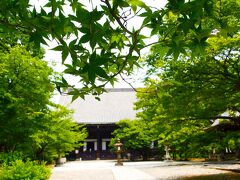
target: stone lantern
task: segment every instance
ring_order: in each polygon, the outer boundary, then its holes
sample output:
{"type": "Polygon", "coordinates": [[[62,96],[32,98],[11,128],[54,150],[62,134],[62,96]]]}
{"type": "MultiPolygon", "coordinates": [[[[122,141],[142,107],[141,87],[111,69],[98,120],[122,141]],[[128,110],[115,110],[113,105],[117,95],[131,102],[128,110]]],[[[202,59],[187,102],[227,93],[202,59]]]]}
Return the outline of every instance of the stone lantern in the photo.
{"type": "Polygon", "coordinates": [[[114,145],[117,149],[116,153],[117,155],[117,161],[115,165],[116,166],[123,166],[123,164],[121,160],[121,152],[122,152],[121,148],[123,144],[120,142],[120,139],[117,140],[119,141],[115,144],[114,145]]]}
{"type": "Polygon", "coordinates": [[[171,161],[172,159],[169,152],[170,150],[169,146],[167,144],[165,147],[166,156],[165,154],[165,161],[171,161]]]}

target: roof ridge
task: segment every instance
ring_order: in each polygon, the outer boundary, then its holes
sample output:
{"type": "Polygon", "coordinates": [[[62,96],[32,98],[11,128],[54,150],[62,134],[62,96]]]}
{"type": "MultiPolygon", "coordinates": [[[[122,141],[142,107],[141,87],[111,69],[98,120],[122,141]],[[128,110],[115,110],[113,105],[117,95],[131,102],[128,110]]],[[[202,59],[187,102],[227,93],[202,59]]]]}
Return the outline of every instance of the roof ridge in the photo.
{"type": "MultiPolygon", "coordinates": [[[[104,89],[108,92],[131,92],[136,91],[132,88],[106,88],[104,89]]],[[[70,88],[67,89],[67,92],[70,92],[74,89],[70,87],[70,88]]]]}
{"type": "Polygon", "coordinates": [[[130,88],[106,88],[104,89],[108,92],[129,92],[136,91],[134,89],[130,88]]]}

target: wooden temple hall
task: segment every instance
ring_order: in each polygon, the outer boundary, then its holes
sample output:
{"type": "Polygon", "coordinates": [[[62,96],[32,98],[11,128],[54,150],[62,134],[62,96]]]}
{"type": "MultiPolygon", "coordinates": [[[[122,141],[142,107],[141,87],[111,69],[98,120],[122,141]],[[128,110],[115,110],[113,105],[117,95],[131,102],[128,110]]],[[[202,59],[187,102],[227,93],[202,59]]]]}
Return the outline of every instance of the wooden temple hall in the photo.
{"type": "Polygon", "coordinates": [[[82,160],[99,159],[111,159],[115,158],[115,154],[110,152],[109,146],[110,140],[112,136],[111,134],[117,127],[115,123],[123,119],[134,119],[137,112],[133,110],[133,103],[136,102],[136,95],[134,90],[129,88],[113,88],[111,89],[107,89],[107,93],[102,94],[100,97],[101,101],[96,100],[93,96],[90,95],[86,96],[85,100],[79,98],[72,103],[71,102],[71,96],[60,96],[60,104],[74,110],[74,114],[73,117],[76,122],[80,124],[85,124],[88,132],[88,136],[84,144],[84,146],[76,150],[70,154],[68,158],[73,159],[81,158],[82,160]]]}

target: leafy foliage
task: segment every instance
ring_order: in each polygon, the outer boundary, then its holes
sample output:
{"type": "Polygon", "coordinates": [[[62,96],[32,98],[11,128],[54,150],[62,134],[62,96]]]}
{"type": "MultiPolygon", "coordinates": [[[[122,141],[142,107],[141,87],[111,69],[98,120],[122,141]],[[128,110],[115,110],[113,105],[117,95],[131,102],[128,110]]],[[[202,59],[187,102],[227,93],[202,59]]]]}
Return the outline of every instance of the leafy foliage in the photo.
{"type": "MultiPolygon", "coordinates": [[[[159,44],[165,48],[164,55],[172,55],[176,60],[182,53],[191,52],[192,57],[202,56],[207,46],[206,40],[211,36],[213,36],[212,31],[217,30],[224,35],[232,35],[236,30],[239,25],[238,18],[239,2],[235,0],[227,1],[218,0],[168,1],[167,5],[162,9],[150,7],[140,0],[126,0],[112,1],[108,0],[96,1],[91,1],[91,7],[87,8],[86,1],[68,0],[50,0],[43,4],[39,10],[34,5],[30,5],[28,0],[16,1],[7,1],[5,0],[0,2],[0,31],[4,34],[11,36],[14,34],[23,34],[28,36],[30,41],[34,42],[36,47],[40,47],[40,44],[47,44],[46,40],[54,39],[60,44],[53,49],[62,53],[62,61],[66,66],[65,73],[80,77],[80,81],[84,88],[73,91],[75,96],[83,96],[89,93],[94,93],[97,95],[104,91],[103,87],[109,82],[114,83],[117,75],[123,73],[130,74],[135,66],[138,66],[138,60],[141,54],[141,50],[153,44],[159,44]],[[151,30],[151,36],[156,35],[159,37],[159,41],[146,44],[144,33],[145,28],[151,30]],[[142,18],[142,23],[137,28],[130,20],[142,18]],[[70,64],[65,61],[68,57],[72,59],[70,64]],[[65,11],[67,5],[71,8],[70,12],[65,11]],[[233,6],[235,11],[230,10],[233,6]]],[[[57,83],[58,88],[70,86],[64,81],[57,83]]],[[[17,39],[21,42],[21,37],[17,39]]]]}
{"type": "Polygon", "coordinates": [[[0,144],[3,145],[6,150],[14,150],[18,146],[26,142],[26,139],[28,139],[30,134],[34,132],[35,123],[39,122],[44,113],[45,108],[46,109],[53,90],[53,86],[50,82],[49,76],[51,75],[52,71],[51,69],[47,67],[47,63],[42,61],[37,58],[33,58],[27,51],[19,47],[10,49],[10,53],[5,54],[1,53],[0,64],[1,67],[0,72],[0,105],[1,109],[0,114],[0,126],[2,130],[0,133],[1,137],[0,144]]]}
{"type": "Polygon", "coordinates": [[[204,119],[208,120],[220,118],[229,119],[237,124],[238,116],[233,114],[239,111],[239,105],[238,101],[239,97],[239,91],[238,87],[239,75],[238,71],[239,69],[239,37],[234,35],[234,38],[226,38],[220,37],[216,38],[212,38],[208,40],[209,46],[206,50],[206,58],[189,59],[189,56],[183,56],[177,61],[169,59],[165,61],[163,66],[161,67],[162,72],[158,74],[160,81],[152,81],[150,86],[161,105],[162,109],[162,114],[166,114],[169,118],[204,119]],[[222,115],[223,113],[228,111],[228,114],[222,115]]]}
{"type": "MultiPolygon", "coordinates": [[[[234,140],[228,137],[228,134],[233,134],[229,131],[236,131],[235,136],[239,129],[239,90],[238,85],[240,77],[239,72],[239,14],[236,14],[234,10],[239,10],[240,6],[237,1],[221,1],[222,3],[211,4],[213,7],[219,9],[219,11],[199,12],[202,10],[197,10],[191,14],[192,18],[199,13],[204,17],[201,21],[196,21],[192,26],[196,27],[196,32],[186,31],[185,26],[179,24],[178,28],[182,28],[183,34],[179,38],[177,45],[183,47],[182,52],[179,46],[174,50],[169,49],[162,44],[159,44],[152,47],[152,51],[145,61],[149,67],[148,76],[146,80],[147,87],[138,93],[139,100],[136,104],[136,109],[142,109],[142,112],[138,113],[138,117],[146,121],[152,120],[158,122],[159,138],[160,143],[171,145],[173,149],[182,151],[180,147],[187,147],[188,151],[201,150],[208,151],[213,148],[219,152],[225,150],[230,142],[236,149],[240,148],[233,145],[238,138],[234,140]],[[200,46],[191,45],[197,51],[190,51],[185,49],[185,44],[189,43],[188,38],[193,38],[195,35],[200,46]],[[216,119],[218,123],[215,128],[211,126],[216,119]],[[205,28],[212,32],[203,32],[205,28]],[[215,32],[211,31],[213,26],[215,26],[215,32]],[[196,53],[202,54],[202,56],[196,56],[196,53]],[[186,32],[194,36],[187,36],[186,32]],[[210,37],[204,36],[209,33],[210,37]],[[214,22],[218,18],[218,23],[214,22]],[[210,14],[206,16],[205,12],[210,14]],[[205,39],[203,43],[201,38],[205,39]]],[[[184,3],[177,8],[176,4],[172,6],[174,12],[186,8],[184,3]]],[[[174,13],[171,16],[173,21],[179,16],[174,13]]],[[[198,3],[205,3],[210,5],[210,1],[198,1],[198,3]]],[[[184,18],[191,18],[186,15],[184,18]]]]}
{"type": "MultiPolygon", "coordinates": [[[[80,77],[80,82],[83,88],[70,91],[74,99],[90,93],[98,95],[104,91],[104,86],[109,82],[114,84],[117,75],[124,73],[130,75],[134,67],[139,66],[139,58],[143,49],[152,45],[151,54],[145,62],[150,67],[148,76],[155,75],[158,80],[151,80],[147,77],[148,86],[151,91],[150,95],[142,96],[137,108],[144,109],[138,116],[145,120],[150,119],[159,124],[162,133],[163,141],[172,141],[181,135],[185,137],[191,133],[196,134],[212,123],[211,119],[227,119],[235,129],[239,129],[239,33],[240,5],[238,0],[207,0],[177,1],[169,0],[166,6],[161,9],[149,7],[140,0],[112,0],[90,1],[91,7],[84,5],[86,1],[70,0],[49,0],[38,10],[34,5],[30,5],[28,0],[14,1],[2,0],[0,4],[0,39],[7,42],[22,43],[29,40],[37,47],[49,40],[55,39],[59,44],[53,50],[62,52],[62,62],[66,67],[64,73],[80,77]],[[145,41],[148,37],[144,36],[144,29],[150,29],[151,36],[158,35],[158,40],[149,44],[145,41]],[[140,18],[144,21],[137,28],[131,20],[140,18]],[[174,129],[170,127],[178,125],[175,138],[168,135],[174,129]],[[71,7],[71,12],[64,11],[66,6],[71,7]],[[71,58],[70,64],[66,59],[71,58]],[[221,114],[228,111],[226,116],[221,114]]],[[[33,128],[24,129],[24,133],[15,127],[25,126],[25,122],[30,116],[20,116],[27,113],[34,116],[31,120],[41,119],[44,111],[40,108],[48,100],[49,94],[44,94],[41,100],[38,95],[35,87],[30,90],[37,93],[31,96],[23,93],[18,96],[7,92],[2,87],[12,85],[11,81],[5,78],[7,73],[6,64],[0,63],[1,87],[1,106],[6,107],[0,113],[0,119],[9,119],[6,124],[1,122],[0,127],[14,127],[14,128],[3,131],[11,135],[7,139],[2,140],[8,149],[15,149],[14,144],[7,144],[16,136],[19,144],[32,133],[33,128]],[[22,104],[29,105],[32,99],[34,105],[29,108],[23,108],[22,104]],[[12,122],[15,117],[19,117],[18,124],[12,122]],[[29,98],[26,102],[19,97],[29,98]],[[18,108],[11,104],[18,104],[18,108]]],[[[69,87],[67,81],[62,77],[62,81],[56,82],[58,89],[69,87]]],[[[37,84],[47,85],[48,79],[44,81],[36,80],[37,84]]],[[[25,82],[24,86],[28,87],[28,82],[34,83],[30,78],[25,82]]],[[[18,85],[13,88],[17,93],[19,88],[24,92],[24,87],[22,90],[18,85]]],[[[0,43],[2,49],[8,49],[5,44],[0,43]]],[[[14,73],[12,73],[10,80],[14,80],[14,73]]],[[[183,142],[189,141],[185,138],[183,142]]]]}
{"type": "Polygon", "coordinates": [[[0,155],[0,164],[9,165],[13,162],[17,160],[23,160],[24,158],[24,157],[23,153],[19,152],[13,152],[5,153],[1,152],[0,155]]]}
{"type": "Polygon", "coordinates": [[[114,144],[120,139],[123,144],[123,149],[129,151],[133,150],[142,152],[143,153],[151,148],[151,143],[156,139],[155,129],[151,127],[154,125],[150,123],[148,125],[142,121],[136,120],[121,120],[116,124],[120,127],[113,132],[114,138],[111,139],[110,146],[114,147],[114,144]]]}
{"type": "Polygon", "coordinates": [[[42,159],[50,161],[60,156],[65,156],[66,152],[70,152],[79,147],[83,145],[82,143],[87,135],[86,129],[81,125],[76,124],[72,119],[72,112],[61,106],[57,106],[55,110],[50,112],[46,114],[40,128],[35,131],[30,137],[31,145],[32,149],[30,150],[36,154],[34,154],[35,158],[42,159]]]}
{"type": "Polygon", "coordinates": [[[50,174],[50,169],[46,167],[45,168],[45,164],[38,164],[37,162],[29,161],[24,162],[21,160],[17,160],[14,162],[11,163],[13,164],[6,166],[5,167],[4,165],[1,179],[6,180],[26,179],[32,179],[45,180],[49,178],[50,174]]]}
{"type": "Polygon", "coordinates": [[[63,155],[77,147],[81,146],[81,142],[86,136],[86,131],[82,126],[78,126],[72,119],[72,112],[63,107],[56,105],[50,101],[54,88],[50,80],[52,78],[53,74],[52,70],[46,65],[48,64],[37,57],[32,57],[23,47],[13,47],[9,53],[1,53],[0,62],[0,108],[0,125],[1,129],[0,136],[1,136],[0,145],[3,152],[22,152],[27,157],[34,159],[52,161],[56,156],[63,155]]]}
{"type": "Polygon", "coordinates": [[[149,126],[150,122],[152,124],[151,129],[154,133],[155,138],[158,142],[160,149],[164,150],[165,146],[171,147],[171,151],[174,155],[174,159],[175,158],[198,157],[199,156],[207,153],[206,149],[202,148],[205,142],[203,139],[204,133],[204,129],[207,125],[210,125],[210,123],[203,121],[195,121],[188,119],[184,119],[172,118],[172,116],[168,117],[168,114],[164,112],[163,105],[159,96],[157,96],[161,94],[153,90],[154,86],[149,86],[148,89],[139,89],[137,94],[138,100],[135,104],[136,108],[143,110],[137,113],[138,121],[144,121],[146,126],[149,126]]]}

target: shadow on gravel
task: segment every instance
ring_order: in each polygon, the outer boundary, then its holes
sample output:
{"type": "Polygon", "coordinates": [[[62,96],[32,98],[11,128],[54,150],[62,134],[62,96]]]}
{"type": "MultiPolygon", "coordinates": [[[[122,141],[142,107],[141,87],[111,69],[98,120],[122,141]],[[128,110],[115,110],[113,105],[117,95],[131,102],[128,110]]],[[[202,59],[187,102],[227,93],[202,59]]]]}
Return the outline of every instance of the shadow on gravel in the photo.
{"type": "Polygon", "coordinates": [[[178,178],[175,180],[181,180],[179,179],[184,180],[240,180],[240,174],[238,173],[228,173],[226,174],[222,174],[206,175],[198,176],[186,177],[178,178]]]}

